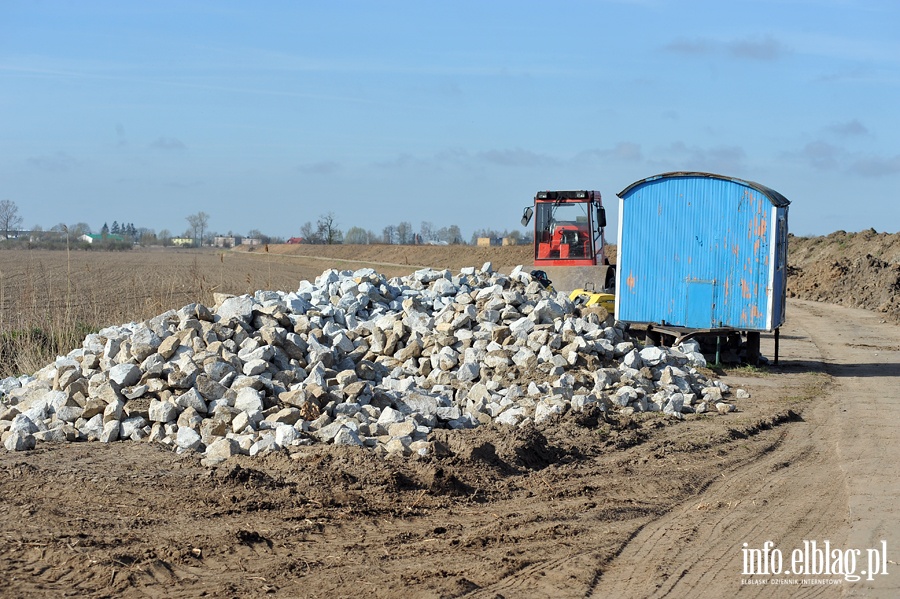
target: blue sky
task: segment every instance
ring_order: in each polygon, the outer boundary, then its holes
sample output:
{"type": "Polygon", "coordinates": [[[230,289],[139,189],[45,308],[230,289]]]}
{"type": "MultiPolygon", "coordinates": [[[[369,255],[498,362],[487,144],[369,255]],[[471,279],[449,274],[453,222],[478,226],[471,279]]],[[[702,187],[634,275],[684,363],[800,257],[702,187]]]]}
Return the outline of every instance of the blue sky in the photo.
{"type": "Polygon", "coordinates": [[[95,230],[114,220],[179,234],[189,227],[185,217],[204,210],[211,230],[244,234],[251,229],[286,238],[331,210],[343,230],[355,225],[377,232],[401,221],[460,226],[467,239],[475,228],[516,229],[521,211],[539,189],[597,189],[605,196],[615,239],[617,193],[636,180],[672,170],[699,170],[752,180],[773,188],[791,200],[791,230],[800,235],[863,230],[898,232],[900,221],[900,4],[892,0],[683,1],[535,1],[129,2],[0,0],[0,198],[16,201],[26,226],[86,222],[95,230]]]}

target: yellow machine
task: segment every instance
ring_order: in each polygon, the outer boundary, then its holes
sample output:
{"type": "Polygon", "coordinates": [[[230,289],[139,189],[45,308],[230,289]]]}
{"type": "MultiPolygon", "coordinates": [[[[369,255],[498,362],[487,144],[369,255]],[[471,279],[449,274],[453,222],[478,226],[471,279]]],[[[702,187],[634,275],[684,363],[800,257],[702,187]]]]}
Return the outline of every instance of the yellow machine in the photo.
{"type": "Polygon", "coordinates": [[[577,305],[587,307],[596,306],[600,306],[606,309],[609,314],[615,314],[615,295],[610,293],[599,293],[595,291],[581,288],[574,290],[569,296],[570,300],[577,305]]]}

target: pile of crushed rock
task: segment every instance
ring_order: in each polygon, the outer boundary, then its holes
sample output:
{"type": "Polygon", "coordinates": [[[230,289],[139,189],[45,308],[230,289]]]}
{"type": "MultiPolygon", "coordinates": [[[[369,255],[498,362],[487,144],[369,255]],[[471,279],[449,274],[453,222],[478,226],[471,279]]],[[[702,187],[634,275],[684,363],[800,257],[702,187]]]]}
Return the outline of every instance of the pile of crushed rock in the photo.
{"type": "Polygon", "coordinates": [[[405,277],[388,280],[374,270],[326,271],[294,292],[258,291],[251,296],[216,296],[214,308],[194,303],[143,322],[110,327],[87,336],[78,348],[32,375],[0,380],[0,431],[4,447],[12,452],[33,449],[37,442],[133,440],[160,443],[180,452],[201,452],[206,463],[215,464],[235,454],[257,455],[275,451],[297,452],[300,446],[323,443],[365,446],[384,454],[427,455],[433,450],[428,435],[435,428],[465,429],[493,422],[517,426],[592,407],[605,411],[635,412],[660,411],[676,419],[691,413],[727,413],[735,407],[722,399],[730,389],[695,370],[706,363],[696,344],[688,342],[675,349],[640,345],[604,311],[582,313],[564,295],[550,294],[520,266],[504,276],[487,263],[481,269],[465,268],[455,275],[447,270],[424,269],[405,277]]]}

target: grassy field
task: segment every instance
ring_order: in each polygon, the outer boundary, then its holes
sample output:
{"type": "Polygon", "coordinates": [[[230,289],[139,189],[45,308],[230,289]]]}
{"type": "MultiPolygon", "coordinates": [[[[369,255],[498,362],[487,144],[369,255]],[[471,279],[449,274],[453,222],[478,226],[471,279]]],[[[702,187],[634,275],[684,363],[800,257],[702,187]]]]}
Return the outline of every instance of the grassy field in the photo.
{"type": "Polygon", "coordinates": [[[531,248],[503,248],[403,246],[272,246],[268,252],[265,248],[230,250],[137,249],[119,252],[24,250],[0,250],[0,377],[30,374],[79,345],[86,334],[102,327],[146,319],[193,302],[213,306],[213,293],[243,294],[262,289],[295,290],[301,280],[312,280],[328,268],[353,269],[368,266],[387,276],[402,276],[427,265],[456,271],[463,266],[479,266],[491,259],[498,268],[528,262],[531,248]]]}
{"type": "Polygon", "coordinates": [[[296,289],[300,280],[310,275],[294,261],[265,253],[241,253],[207,250],[137,250],[118,252],[0,250],[0,377],[32,372],[78,346],[87,333],[109,325],[142,320],[193,302],[212,305],[214,292],[235,294],[250,293],[259,289],[296,289]]]}

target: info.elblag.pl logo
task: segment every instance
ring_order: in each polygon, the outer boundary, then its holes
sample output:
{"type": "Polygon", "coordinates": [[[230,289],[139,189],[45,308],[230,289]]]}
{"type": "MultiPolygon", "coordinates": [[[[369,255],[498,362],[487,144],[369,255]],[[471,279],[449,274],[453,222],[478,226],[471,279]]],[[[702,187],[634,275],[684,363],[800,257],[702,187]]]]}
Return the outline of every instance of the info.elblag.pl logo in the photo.
{"type": "MultiPolygon", "coordinates": [[[[842,581],[855,582],[863,579],[871,581],[877,576],[888,575],[887,541],[882,540],[879,547],[864,549],[832,547],[829,539],[821,543],[814,540],[804,540],[802,546],[794,549],[786,555],[771,541],[766,541],[761,548],[751,548],[748,543],[743,543],[742,556],[743,565],[742,574],[746,576],[819,577],[842,577],[842,581]]],[[[797,581],[809,583],[830,584],[839,583],[841,579],[822,579],[797,581]]]]}

